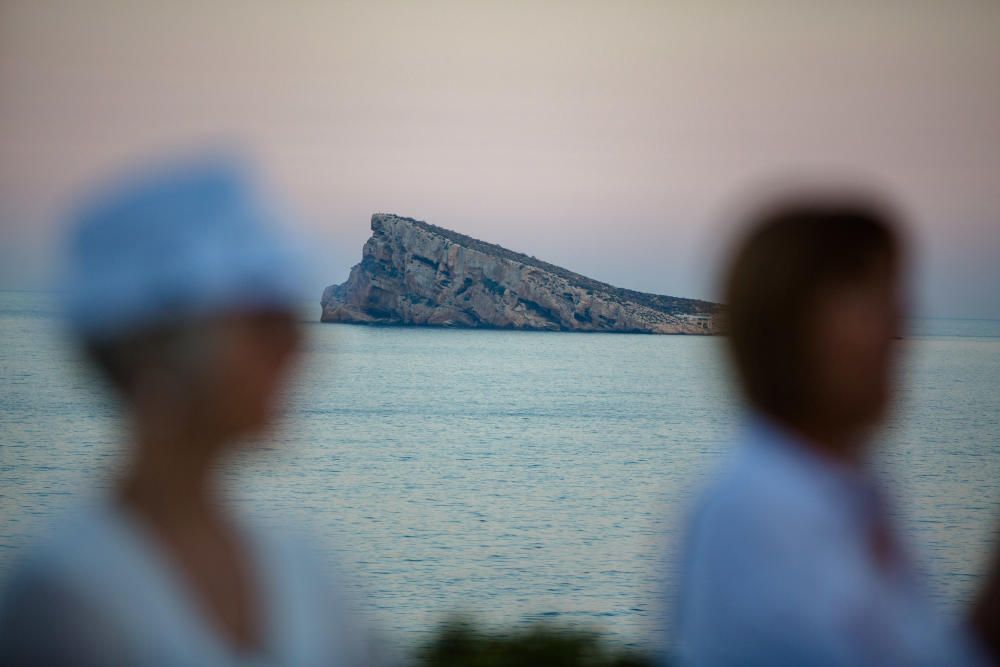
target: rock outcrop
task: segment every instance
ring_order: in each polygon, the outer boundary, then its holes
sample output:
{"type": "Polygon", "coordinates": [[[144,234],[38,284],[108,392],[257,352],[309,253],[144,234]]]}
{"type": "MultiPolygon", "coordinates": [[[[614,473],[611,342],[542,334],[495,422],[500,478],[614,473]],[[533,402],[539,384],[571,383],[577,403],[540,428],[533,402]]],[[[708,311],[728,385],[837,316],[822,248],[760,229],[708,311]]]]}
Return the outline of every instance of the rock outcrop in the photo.
{"type": "Polygon", "coordinates": [[[371,220],[372,237],[364,245],[362,262],[352,268],[347,282],[326,288],[322,298],[322,321],[394,325],[418,325],[537,330],[677,334],[717,334],[721,306],[710,302],[644,293],[614,287],[519,253],[423,222],[390,214],[374,214],[371,220]]]}

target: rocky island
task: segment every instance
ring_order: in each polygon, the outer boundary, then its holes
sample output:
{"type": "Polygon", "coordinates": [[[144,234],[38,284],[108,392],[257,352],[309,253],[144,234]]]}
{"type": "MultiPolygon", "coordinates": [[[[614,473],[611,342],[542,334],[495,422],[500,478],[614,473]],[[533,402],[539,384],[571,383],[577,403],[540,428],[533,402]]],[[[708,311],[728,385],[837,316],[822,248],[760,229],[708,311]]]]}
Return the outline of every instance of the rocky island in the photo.
{"type": "Polygon", "coordinates": [[[566,331],[674,334],[718,334],[721,306],[710,302],[646,293],[614,287],[537,259],[421,221],[390,214],[374,214],[371,219],[372,235],[364,245],[362,261],[352,268],[347,282],[325,288],[321,301],[323,322],[566,331]]]}

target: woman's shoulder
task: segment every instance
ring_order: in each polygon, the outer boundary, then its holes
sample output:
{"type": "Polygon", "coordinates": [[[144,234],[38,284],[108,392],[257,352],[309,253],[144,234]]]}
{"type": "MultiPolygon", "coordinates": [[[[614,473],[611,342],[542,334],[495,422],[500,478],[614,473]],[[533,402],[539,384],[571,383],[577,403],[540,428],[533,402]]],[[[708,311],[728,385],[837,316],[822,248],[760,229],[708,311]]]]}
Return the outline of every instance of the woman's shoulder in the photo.
{"type": "Polygon", "coordinates": [[[11,584],[21,581],[32,581],[53,583],[58,580],[67,581],[80,577],[88,579],[102,570],[115,571],[124,547],[111,510],[103,503],[89,502],[64,514],[42,530],[36,539],[18,555],[7,583],[11,584]]]}
{"type": "Polygon", "coordinates": [[[123,560],[123,546],[110,522],[112,518],[99,507],[88,504],[59,518],[31,545],[20,554],[0,589],[0,663],[6,659],[88,665],[89,656],[107,655],[107,649],[127,655],[126,641],[115,620],[124,617],[114,608],[131,599],[124,592],[135,592],[134,582],[123,560]]]}
{"type": "Polygon", "coordinates": [[[742,544],[741,553],[748,549],[761,551],[763,558],[770,559],[778,552],[827,551],[840,553],[855,548],[863,535],[856,511],[862,487],[796,449],[796,445],[759,430],[745,432],[738,437],[732,456],[713,477],[700,495],[689,516],[688,535],[698,550],[718,554],[732,553],[731,544],[742,544]]]}
{"type": "Polygon", "coordinates": [[[358,582],[343,576],[336,547],[305,527],[244,517],[245,530],[256,545],[255,550],[263,576],[272,617],[276,624],[275,630],[280,642],[292,639],[348,665],[375,664],[373,638],[363,614],[358,582]]]}

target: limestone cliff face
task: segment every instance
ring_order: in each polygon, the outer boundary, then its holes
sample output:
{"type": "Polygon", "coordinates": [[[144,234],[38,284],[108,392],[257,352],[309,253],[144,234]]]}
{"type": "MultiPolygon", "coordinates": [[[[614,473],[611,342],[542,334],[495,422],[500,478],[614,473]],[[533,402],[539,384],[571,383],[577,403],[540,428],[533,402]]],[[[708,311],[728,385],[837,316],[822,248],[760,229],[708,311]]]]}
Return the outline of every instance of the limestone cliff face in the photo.
{"type": "Polygon", "coordinates": [[[396,325],[417,325],[567,331],[660,333],[665,334],[717,334],[720,306],[708,302],[643,293],[617,288],[501,247],[468,237],[427,223],[390,214],[374,214],[371,220],[372,237],[365,244],[361,263],[353,267],[346,283],[326,288],[321,299],[322,321],[396,325]]]}

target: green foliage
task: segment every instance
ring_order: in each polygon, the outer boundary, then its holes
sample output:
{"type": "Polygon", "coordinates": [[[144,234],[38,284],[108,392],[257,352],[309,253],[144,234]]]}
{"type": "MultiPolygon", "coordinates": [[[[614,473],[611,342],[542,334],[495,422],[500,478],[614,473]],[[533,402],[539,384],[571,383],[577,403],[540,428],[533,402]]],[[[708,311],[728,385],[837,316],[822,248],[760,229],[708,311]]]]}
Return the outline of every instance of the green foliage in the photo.
{"type": "Polygon", "coordinates": [[[426,667],[653,667],[654,661],[649,657],[636,652],[609,646],[593,633],[540,624],[507,632],[486,632],[467,620],[457,619],[444,624],[437,634],[419,653],[417,665],[426,667]]]}

